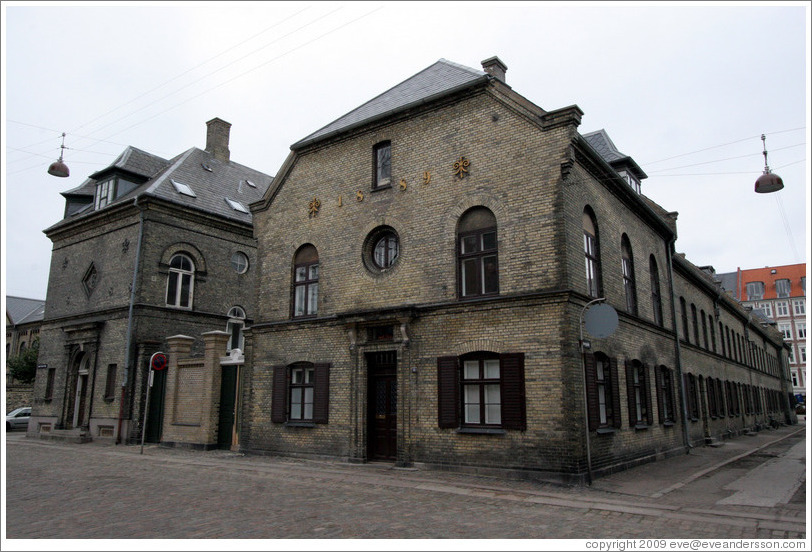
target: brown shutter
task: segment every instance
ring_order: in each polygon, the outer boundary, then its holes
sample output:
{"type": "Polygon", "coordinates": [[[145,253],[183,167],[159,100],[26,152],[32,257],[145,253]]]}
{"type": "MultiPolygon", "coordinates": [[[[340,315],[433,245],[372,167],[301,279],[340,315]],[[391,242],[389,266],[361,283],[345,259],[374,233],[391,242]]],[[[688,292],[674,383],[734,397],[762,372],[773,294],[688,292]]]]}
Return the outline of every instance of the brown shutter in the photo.
{"type": "Polygon", "coordinates": [[[677,403],[675,399],[675,379],[672,375],[672,371],[673,370],[669,369],[665,371],[664,377],[668,380],[669,384],[668,389],[669,389],[671,410],[672,416],[672,421],[677,422],[679,418],[678,413],[681,409],[681,405],[678,409],[677,403]]]}
{"type": "Polygon", "coordinates": [[[589,430],[596,430],[600,424],[599,411],[599,402],[597,389],[596,376],[595,359],[594,354],[584,354],[585,375],[587,402],[589,430]]]}
{"type": "Polygon", "coordinates": [[[644,390],[644,398],[646,406],[647,418],[647,425],[653,425],[653,420],[652,401],[650,383],[650,368],[645,364],[643,364],[643,380],[641,384],[644,390]]]}
{"type": "Polygon", "coordinates": [[[287,367],[283,365],[273,366],[273,381],[272,396],[271,421],[277,423],[283,423],[287,421],[287,367]]]}
{"type": "Polygon", "coordinates": [[[438,357],[437,361],[438,401],[438,426],[441,428],[454,428],[459,427],[459,372],[458,368],[457,357],[438,357]]]}
{"type": "Polygon", "coordinates": [[[616,357],[609,360],[610,365],[611,391],[611,396],[613,412],[613,427],[617,428],[621,428],[621,414],[620,409],[621,405],[619,388],[618,365],[616,357]]]}
{"type": "Polygon", "coordinates": [[[328,424],[329,412],[329,387],[330,367],[330,363],[318,363],[314,365],[314,386],[313,423],[328,424]]]}
{"type": "Polygon", "coordinates": [[[501,395],[502,427],[507,429],[526,431],[525,385],[524,370],[524,353],[506,353],[500,355],[501,395]]]}
{"type": "Polygon", "coordinates": [[[627,397],[629,417],[629,423],[630,427],[635,427],[637,418],[637,413],[634,389],[634,373],[633,375],[634,366],[627,359],[625,362],[625,366],[627,389],[627,397]]]}
{"type": "Polygon", "coordinates": [[[659,424],[664,424],[665,420],[664,411],[664,404],[665,402],[663,394],[663,379],[662,368],[658,366],[655,366],[655,382],[657,399],[658,409],[658,418],[659,424]]]}

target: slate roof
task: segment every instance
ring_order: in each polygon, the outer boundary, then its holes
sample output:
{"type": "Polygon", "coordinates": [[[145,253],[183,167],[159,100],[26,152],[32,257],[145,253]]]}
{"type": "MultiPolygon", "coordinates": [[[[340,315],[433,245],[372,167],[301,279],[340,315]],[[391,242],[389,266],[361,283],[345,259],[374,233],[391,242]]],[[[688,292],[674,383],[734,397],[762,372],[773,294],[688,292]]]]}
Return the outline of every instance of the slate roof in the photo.
{"type": "MultiPolygon", "coordinates": [[[[203,211],[229,219],[251,224],[252,218],[246,206],[261,199],[273,180],[271,176],[232,161],[224,162],[217,159],[212,153],[196,148],[192,148],[170,160],[166,160],[133,147],[128,147],[111,165],[95,173],[78,187],[61,194],[65,196],[92,196],[95,192],[96,181],[93,177],[107,174],[113,170],[118,169],[148,177],[147,181],[130,192],[116,199],[110,205],[131,201],[137,196],[156,197],[189,208],[203,211]],[[194,197],[178,192],[173,181],[187,185],[194,192],[194,197]],[[227,198],[246,207],[246,212],[236,210],[228,203],[227,198]]],[[[50,228],[46,232],[68,221],[96,213],[92,204],[72,214],[50,228]]]]}
{"type": "Polygon", "coordinates": [[[12,324],[19,325],[34,322],[42,321],[44,316],[45,302],[44,300],[31,299],[12,296],[6,296],[6,310],[7,316],[12,324]]]}
{"type": "Polygon", "coordinates": [[[621,164],[627,164],[637,178],[643,179],[648,177],[631,157],[619,151],[610,138],[604,129],[592,132],[582,135],[592,148],[596,150],[606,162],[614,167],[621,164]]]}
{"type": "Polygon", "coordinates": [[[483,71],[464,66],[444,59],[440,60],[411,77],[292,145],[291,149],[295,150],[305,146],[399,112],[487,81],[491,77],[483,71]]]}

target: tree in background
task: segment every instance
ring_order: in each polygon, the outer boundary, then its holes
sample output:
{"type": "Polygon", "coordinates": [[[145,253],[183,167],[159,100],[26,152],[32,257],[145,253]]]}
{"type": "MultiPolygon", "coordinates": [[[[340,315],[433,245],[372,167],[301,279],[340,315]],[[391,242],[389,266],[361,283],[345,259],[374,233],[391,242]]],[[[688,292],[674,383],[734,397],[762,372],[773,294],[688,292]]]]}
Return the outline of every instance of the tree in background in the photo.
{"type": "Polygon", "coordinates": [[[7,360],[8,373],[17,381],[24,384],[29,384],[34,382],[36,374],[38,356],[39,340],[37,339],[26,349],[21,353],[7,360]]]}

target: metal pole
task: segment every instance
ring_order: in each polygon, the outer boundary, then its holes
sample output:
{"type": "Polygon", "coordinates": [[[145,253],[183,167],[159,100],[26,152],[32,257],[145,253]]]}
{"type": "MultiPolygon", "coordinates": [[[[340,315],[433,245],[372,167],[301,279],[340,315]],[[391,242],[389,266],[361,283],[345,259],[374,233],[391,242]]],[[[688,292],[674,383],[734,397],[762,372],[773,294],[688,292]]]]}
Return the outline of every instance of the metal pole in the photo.
{"type": "Polygon", "coordinates": [[[153,384],[154,375],[154,371],[150,366],[148,382],[148,387],[146,393],[146,402],[144,410],[144,414],[142,427],[141,446],[140,450],[140,454],[143,454],[145,438],[147,418],[149,406],[151,391],[153,384]]]}
{"type": "Polygon", "coordinates": [[[581,365],[581,369],[584,405],[585,443],[586,447],[588,478],[588,484],[591,486],[593,479],[591,456],[591,446],[590,439],[588,394],[586,380],[586,367],[584,357],[585,352],[583,345],[583,315],[587,308],[594,303],[605,301],[605,298],[600,298],[591,301],[584,306],[580,314],[579,321],[579,330],[580,334],[579,345],[579,349],[581,365]]]}

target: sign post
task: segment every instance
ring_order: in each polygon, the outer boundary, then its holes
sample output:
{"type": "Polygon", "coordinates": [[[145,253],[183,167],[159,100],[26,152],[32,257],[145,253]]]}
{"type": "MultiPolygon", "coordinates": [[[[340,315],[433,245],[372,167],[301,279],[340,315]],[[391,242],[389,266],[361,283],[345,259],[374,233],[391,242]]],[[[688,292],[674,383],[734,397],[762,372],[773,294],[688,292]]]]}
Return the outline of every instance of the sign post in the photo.
{"type": "Polygon", "coordinates": [[[146,391],[146,399],[142,427],[141,447],[140,454],[143,454],[147,422],[147,417],[149,410],[149,404],[154,378],[154,372],[166,369],[167,365],[167,358],[165,354],[161,352],[155,352],[150,359],[150,366],[148,380],[148,387],[146,391]]]}

